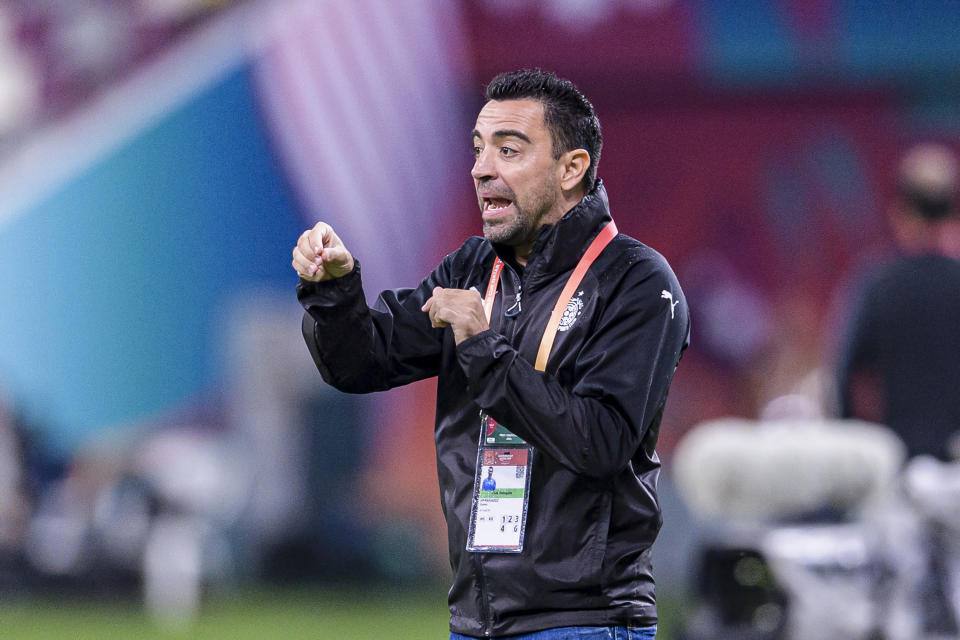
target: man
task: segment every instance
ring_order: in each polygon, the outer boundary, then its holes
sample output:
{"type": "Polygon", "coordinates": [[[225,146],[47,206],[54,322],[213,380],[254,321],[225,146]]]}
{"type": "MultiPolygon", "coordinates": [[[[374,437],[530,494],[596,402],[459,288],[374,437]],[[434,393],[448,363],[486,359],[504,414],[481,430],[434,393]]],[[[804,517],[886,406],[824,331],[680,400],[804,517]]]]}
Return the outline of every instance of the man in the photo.
{"type": "Polygon", "coordinates": [[[485,238],[469,238],[414,289],[384,291],[372,310],[364,303],[359,264],[333,230],[322,222],[302,234],[293,253],[293,265],[301,278],[297,294],[305,309],[303,335],[325,381],[347,392],[370,392],[438,375],[435,439],[442,503],[447,523],[453,582],[449,595],[451,639],[514,636],[531,639],[596,637],[653,638],[657,621],[650,551],[662,520],[655,492],[660,464],[654,448],[668,388],[689,333],[688,311],[679,284],[663,257],[638,241],[614,232],[604,187],[595,176],[603,139],[592,105],[571,83],[535,69],[502,74],[491,80],[472,135],[475,161],[472,171],[485,238]],[[496,498],[479,497],[481,468],[495,460],[511,467],[526,484],[496,498]]]}
{"type": "Polygon", "coordinates": [[[910,457],[926,453],[946,461],[952,456],[948,450],[951,436],[960,431],[960,298],[960,263],[957,259],[958,223],[957,217],[958,163],[950,150],[937,144],[922,144],[905,153],[899,169],[898,197],[889,210],[889,220],[901,255],[874,269],[866,278],[856,302],[841,355],[838,374],[842,416],[867,419],[887,424],[904,440],[910,457]]]}
{"type": "MultiPolygon", "coordinates": [[[[897,198],[889,210],[889,221],[901,255],[873,269],[860,289],[841,354],[838,375],[841,415],[884,423],[900,436],[906,446],[908,458],[925,455],[947,460],[960,457],[960,393],[960,280],[960,222],[957,213],[960,180],[956,158],[948,148],[935,144],[921,144],[909,150],[900,161],[897,198]]],[[[940,637],[957,637],[960,625],[950,601],[948,555],[950,532],[939,523],[921,518],[920,525],[927,553],[925,570],[913,587],[917,597],[922,632],[940,637]]]]}
{"type": "Polygon", "coordinates": [[[496,481],[493,476],[494,471],[493,467],[489,467],[488,472],[488,476],[484,481],[481,487],[483,491],[492,491],[496,490],[496,481]]]}

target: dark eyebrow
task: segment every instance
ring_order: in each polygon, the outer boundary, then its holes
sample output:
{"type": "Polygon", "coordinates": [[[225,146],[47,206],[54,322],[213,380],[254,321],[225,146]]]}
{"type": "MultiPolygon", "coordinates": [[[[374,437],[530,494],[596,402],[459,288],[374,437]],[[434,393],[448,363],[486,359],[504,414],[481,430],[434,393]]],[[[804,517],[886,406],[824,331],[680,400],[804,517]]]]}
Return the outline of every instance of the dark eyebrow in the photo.
{"type": "MultiPolygon", "coordinates": [[[[505,130],[498,130],[492,133],[492,137],[494,138],[515,137],[529,144],[532,143],[529,137],[520,131],[507,129],[505,130]]],[[[479,137],[482,138],[478,130],[474,129],[471,136],[475,138],[479,137]]]]}

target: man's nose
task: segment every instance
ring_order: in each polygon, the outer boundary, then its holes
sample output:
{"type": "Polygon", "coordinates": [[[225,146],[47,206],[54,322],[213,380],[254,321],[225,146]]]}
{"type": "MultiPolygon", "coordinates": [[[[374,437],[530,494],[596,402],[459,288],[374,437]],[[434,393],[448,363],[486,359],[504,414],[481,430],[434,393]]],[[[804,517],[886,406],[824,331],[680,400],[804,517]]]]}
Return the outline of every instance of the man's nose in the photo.
{"type": "Polygon", "coordinates": [[[496,174],[494,164],[486,150],[482,150],[476,156],[475,161],[471,173],[474,180],[480,180],[486,178],[493,178],[496,174]]]}

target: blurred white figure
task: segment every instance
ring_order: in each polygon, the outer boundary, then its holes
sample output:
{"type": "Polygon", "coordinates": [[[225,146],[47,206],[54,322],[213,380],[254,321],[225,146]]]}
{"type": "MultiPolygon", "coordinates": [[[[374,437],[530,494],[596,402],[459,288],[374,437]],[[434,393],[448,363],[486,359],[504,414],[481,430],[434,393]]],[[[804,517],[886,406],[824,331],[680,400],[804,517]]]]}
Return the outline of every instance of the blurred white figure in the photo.
{"type": "Polygon", "coordinates": [[[226,525],[234,521],[246,505],[251,479],[243,452],[237,451],[225,439],[204,433],[202,429],[190,426],[177,428],[168,427],[152,436],[142,445],[135,464],[137,475],[147,480],[164,502],[168,509],[183,513],[202,515],[213,522],[226,525]]]}
{"type": "MultiPolygon", "coordinates": [[[[701,518],[718,523],[719,536],[708,547],[716,558],[736,558],[729,576],[715,566],[700,569],[727,581],[721,602],[705,601],[691,618],[687,637],[693,640],[724,637],[802,640],[868,640],[879,629],[916,629],[908,615],[893,625],[890,612],[882,608],[895,597],[884,568],[891,567],[901,585],[905,575],[916,575],[918,555],[913,519],[897,518],[879,528],[877,513],[888,518],[893,511],[889,507],[906,449],[892,431],[876,424],[794,418],[758,422],[741,419],[713,420],[693,428],[678,445],[674,455],[674,478],[690,508],[701,518]],[[888,557],[896,539],[901,545],[893,558],[888,557]]],[[[899,632],[887,637],[916,638],[899,632]]]]}
{"type": "Polygon", "coordinates": [[[209,527],[202,519],[190,516],[169,516],[159,516],[153,525],[147,542],[143,559],[143,575],[146,606],[153,618],[162,624],[175,627],[186,627],[195,617],[200,606],[203,569],[203,553],[204,539],[209,533],[209,527]]]}
{"type": "Polygon", "coordinates": [[[924,558],[926,571],[916,595],[929,601],[935,598],[948,610],[934,613],[939,626],[946,627],[952,634],[960,621],[960,459],[945,463],[930,456],[918,456],[909,462],[904,473],[904,489],[922,524],[925,544],[929,545],[929,553],[924,558]],[[929,592],[931,586],[939,592],[932,597],[929,592]]]}
{"type": "Polygon", "coordinates": [[[298,411],[303,398],[309,395],[311,362],[297,334],[288,328],[300,326],[300,310],[284,297],[276,294],[251,291],[229,304],[225,349],[226,369],[231,372],[228,382],[227,418],[238,447],[247,454],[243,458],[248,479],[249,494],[243,515],[253,546],[263,549],[277,543],[302,525],[309,498],[306,485],[307,447],[298,411]]]}
{"type": "Polygon", "coordinates": [[[799,517],[829,509],[840,511],[856,509],[887,491],[896,477],[904,456],[904,448],[895,435],[882,426],[864,423],[801,419],[776,420],[762,423],[744,419],[729,418],[702,423],[689,432],[675,450],[673,466],[676,482],[688,503],[700,516],[759,521],[799,517]]]}

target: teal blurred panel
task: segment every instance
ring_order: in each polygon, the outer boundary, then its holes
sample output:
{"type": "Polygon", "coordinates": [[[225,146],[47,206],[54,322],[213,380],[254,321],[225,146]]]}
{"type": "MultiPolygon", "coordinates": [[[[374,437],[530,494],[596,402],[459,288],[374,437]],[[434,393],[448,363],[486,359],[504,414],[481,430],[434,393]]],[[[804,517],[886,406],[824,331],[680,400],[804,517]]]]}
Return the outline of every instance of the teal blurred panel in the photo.
{"type": "Polygon", "coordinates": [[[838,5],[839,28],[844,34],[841,60],[852,73],[859,75],[878,75],[882,77],[898,77],[907,76],[917,80],[936,79],[952,84],[960,71],[960,3],[956,0],[876,0],[869,2],[842,0],[838,5]]]}
{"type": "Polygon", "coordinates": [[[775,87],[829,83],[849,89],[850,83],[860,84],[896,81],[898,85],[934,80],[952,85],[960,72],[960,3],[956,0],[786,0],[771,3],[767,0],[714,0],[697,5],[696,17],[698,50],[701,56],[699,67],[705,79],[719,85],[775,87]]]}
{"type": "Polygon", "coordinates": [[[789,20],[781,5],[764,0],[715,0],[698,6],[696,20],[701,58],[700,67],[706,79],[733,86],[791,81],[796,72],[800,54],[796,45],[789,20]]]}
{"type": "Polygon", "coordinates": [[[294,288],[289,251],[301,229],[295,202],[271,153],[252,93],[248,68],[243,65],[205,88],[0,229],[0,381],[61,453],[67,453],[97,429],[133,423],[185,403],[218,386],[218,328],[224,324],[224,302],[253,287],[294,288]]]}

